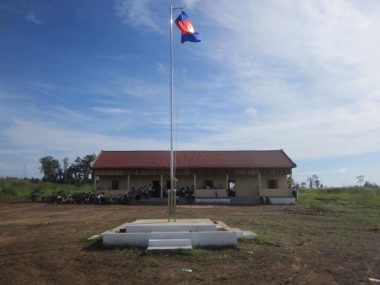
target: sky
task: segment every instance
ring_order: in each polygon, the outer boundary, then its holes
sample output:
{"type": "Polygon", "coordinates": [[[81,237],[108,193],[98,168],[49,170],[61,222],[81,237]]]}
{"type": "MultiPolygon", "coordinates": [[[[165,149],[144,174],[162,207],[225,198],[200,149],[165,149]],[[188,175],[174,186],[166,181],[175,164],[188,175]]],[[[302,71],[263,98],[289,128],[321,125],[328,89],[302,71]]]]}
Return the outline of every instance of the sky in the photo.
{"type": "MultiPolygon", "coordinates": [[[[380,2],[375,0],[357,1],[330,0],[310,1],[184,0],[172,2],[174,6],[182,6],[191,18],[195,29],[202,35],[202,42],[181,44],[179,31],[173,26],[175,149],[180,150],[254,150],[283,149],[297,164],[293,177],[300,183],[315,173],[326,186],[347,186],[357,184],[357,175],[365,175],[363,179],[380,184],[380,39],[377,32],[380,25],[380,2]]],[[[16,176],[41,177],[38,159],[49,154],[61,160],[67,156],[72,162],[76,157],[107,150],[164,150],[170,148],[169,84],[169,1],[139,0],[29,1],[0,0],[0,176],[16,176]]]]}

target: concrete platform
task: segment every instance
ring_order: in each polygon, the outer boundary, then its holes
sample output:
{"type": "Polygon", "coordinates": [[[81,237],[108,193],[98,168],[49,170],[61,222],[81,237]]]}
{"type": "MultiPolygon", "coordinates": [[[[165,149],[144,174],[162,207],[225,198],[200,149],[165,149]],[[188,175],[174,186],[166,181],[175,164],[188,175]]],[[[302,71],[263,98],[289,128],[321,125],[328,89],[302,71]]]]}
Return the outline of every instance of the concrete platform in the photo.
{"type": "Polygon", "coordinates": [[[125,228],[126,228],[126,232],[154,232],[187,231],[193,232],[204,231],[212,231],[216,230],[216,225],[209,219],[178,219],[174,222],[170,222],[166,219],[148,219],[146,220],[137,220],[131,223],[124,224],[125,228]]]}
{"type": "Polygon", "coordinates": [[[238,239],[246,237],[250,239],[255,238],[256,234],[244,232],[239,229],[229,227],[221,222],[214,222],[209,219],[179,219],[175,222],[169,222],[165,219],[153,219],[149,220],[137,220],[131,223],[124,224],[112,230],[104,232],[100,235],[104,246],[130,246],[147,247],[151,250],[156,250],[160,249],[164,250],[175,249],[189,249],[193,246],[233,246],[237,245],[238,239]]]}
{"type": "Polygon", "coordinates": [[[191,245],[189,246],[167,246],[151,247],[150,246],[146,249],[148,250],[153,251],[164,251],[181,250],[189,250],[193,249],[191,245]]]}
{"type": "Polygon", "coordinates": [[[191,240],[189,239],[150,239],[149,242],[148,246],[156,247],[161,246],[191,246],[191,240]]]}

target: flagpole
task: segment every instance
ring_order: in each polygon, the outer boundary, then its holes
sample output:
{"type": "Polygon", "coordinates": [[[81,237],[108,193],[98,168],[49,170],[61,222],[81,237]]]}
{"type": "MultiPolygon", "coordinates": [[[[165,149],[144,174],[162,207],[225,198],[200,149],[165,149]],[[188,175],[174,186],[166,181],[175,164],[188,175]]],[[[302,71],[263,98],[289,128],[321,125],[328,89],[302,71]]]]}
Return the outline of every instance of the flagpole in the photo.
{"type": "Polygon", "coordinates": [[[172,57],[172,4],[170,4],[170,40],[169,44],[170,54],[170,83],[169,81],[170,89],[170,189],[168,197],[168,219],[169,223],[171,221],[172,213],[172,199],[173,179],[173,171],[174,173],[173,164],[173,133],[172,135],[173,129],[173,121],[172,123],[173,115],[173,82],[172,57]]]}
{"type": "Polygon", "coordinates": [[[168,208],[169,216],[168,221],[170,222],[173,217],[174,213],[174,204],[173,197],[175,200],[174,193],[174,163],[173,140],[173,53],[172,32],[173,16],[172,18],[173,11],[173,7],[170,3],[170,191],[168,197],[168,208]]]}
{"type": "Polygon", "coordinates": [[[173,140],[173,44],[172,37],[173,11],[178,10],[178,9],[182,10],[182,7],[174,7],[170,3],[170,189],[168,197],[168,221],[170,222],[172,218],[176,222],[176,195],[174,171],[174,161],[173,140]]]}

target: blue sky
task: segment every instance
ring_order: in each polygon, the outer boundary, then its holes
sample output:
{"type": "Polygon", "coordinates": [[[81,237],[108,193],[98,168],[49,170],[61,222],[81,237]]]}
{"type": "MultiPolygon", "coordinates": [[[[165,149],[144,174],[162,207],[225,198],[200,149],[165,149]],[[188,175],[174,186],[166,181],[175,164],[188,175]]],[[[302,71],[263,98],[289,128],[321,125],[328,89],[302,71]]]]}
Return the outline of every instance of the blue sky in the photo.
{"type": "MultiPolygon", "coordinates": [[[[180,44],[179,32],[174,27],[174,43],[176,148],[184,150],[284,149],[298,166],[293,173],[297,181],[304,181],[312,174],[317,174],[325,185],[336,186],[355,184],[357,175],[364,175],[366,180],[380,184],[380,61],[378,29],[380,25],[380,3],[376,1],[271,1],[185,0],[172,3],[185,8],[203,39],[199,44],[180,44]]],[[[40,177],[38,159],[48,154],[61,159],[106,150],[165,149],[169,147],[168,13],[169,1],[131,0],[101,1],[20,1],[2,0],[0,7],[0,176],[23,176],[25,165],[29,176],[40,177]]]]}

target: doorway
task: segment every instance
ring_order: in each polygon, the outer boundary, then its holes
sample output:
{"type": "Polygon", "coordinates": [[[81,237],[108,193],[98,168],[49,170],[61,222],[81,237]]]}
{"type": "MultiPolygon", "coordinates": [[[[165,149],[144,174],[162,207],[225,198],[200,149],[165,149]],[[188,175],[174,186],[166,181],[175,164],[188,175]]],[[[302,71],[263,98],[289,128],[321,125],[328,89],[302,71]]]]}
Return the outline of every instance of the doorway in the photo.
{"type": "Polygon", "coordinates": [[[235,197],[236,195],[236,181],[234,180],[228,180],[228,187],[227,192],[228,190],[228,196],[231,197],[235,197]]]}
{"type": "Polygon", "coordinates": [[[153,180],[152,183],[152,192],[153,190],[152,196],[155,197],[160,197],[161,188],[159,180],[153,180]]]}

